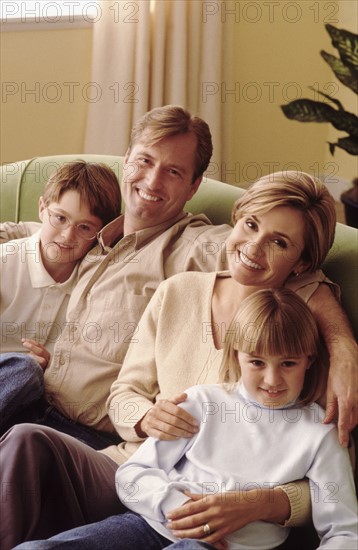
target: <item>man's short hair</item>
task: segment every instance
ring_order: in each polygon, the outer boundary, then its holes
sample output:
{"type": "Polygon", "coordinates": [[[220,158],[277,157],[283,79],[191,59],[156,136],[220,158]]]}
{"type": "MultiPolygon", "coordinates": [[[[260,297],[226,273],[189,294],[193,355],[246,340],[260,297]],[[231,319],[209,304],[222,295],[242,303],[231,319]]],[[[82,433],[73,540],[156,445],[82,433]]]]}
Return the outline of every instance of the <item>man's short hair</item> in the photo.
{"type": "Polygon", "coordinates": [[[192,115],[186,110],[180,106],[170,105],[155,108],[143,115],[134,126],[131,133],[130,150],[138,141],[144,141],[147,145],[152,145],[165,138],[190,133],[196,136],[197,142],[195,157],[195,166],[193,180],[194,181],[204,173],[208,166],[211,158],[213,149],[212,138],[208,124],[200,118],[192,115]]]}

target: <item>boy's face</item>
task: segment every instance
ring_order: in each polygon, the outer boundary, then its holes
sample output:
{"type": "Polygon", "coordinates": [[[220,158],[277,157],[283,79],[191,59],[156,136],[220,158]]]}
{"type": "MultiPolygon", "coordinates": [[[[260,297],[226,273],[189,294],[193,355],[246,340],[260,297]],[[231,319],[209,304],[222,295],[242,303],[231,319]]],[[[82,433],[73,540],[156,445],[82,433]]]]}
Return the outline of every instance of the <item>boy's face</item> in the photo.
{"type": "Polygon", "coordinates": [[[197,138],[193,133],[166,137],[152,145],[148,145],[144,135],[142,139],[134,144],[131,150],[128,150],[125,158],[124,171],[121,186],[122,198],[126,204],[125,215],[126,222],[133,231],[157,225],[173,218],[183,211],[184,205],[194,194],[198,188],[201,181],[201,176],[193,183],[197,138]]]}
{"type": "Polygon", "coordinates": [[[238,352],[238,358],[241,370],[241,379],[246,389],[252,398],[257,402],[262,405],[275,408],[284,406],[298,398],[302,390],[306,371],[310,367],[311,361],[308,356],[290,357],[250,355],[242,352],[238,352]]]}
{"type": "Polygon", "coordinates": [[[80,233],[77,226],[80,225],[85,232],[87,227],[88,236],[93,236],[102,228],[103,224],[101,219],[91,214],[88,203],[80,199],[80,195],[77,191],[71,190],[65,192],[61,197],[59,202],[54,202],[46,206],[41,196],[39,206],[39,216],[42,222],[41,237],[41,250],[45,267],[51,263],[52,269],[55,264],[74,264],[85,255],[96,242],[95,238],[91,240],[86,240],[80,233]],[[63,226],[67,225],[65,218],[70,224],[67,228],[63,226]],[[60,227],[53,227],[56,223],[60,223],[60,227]]]}

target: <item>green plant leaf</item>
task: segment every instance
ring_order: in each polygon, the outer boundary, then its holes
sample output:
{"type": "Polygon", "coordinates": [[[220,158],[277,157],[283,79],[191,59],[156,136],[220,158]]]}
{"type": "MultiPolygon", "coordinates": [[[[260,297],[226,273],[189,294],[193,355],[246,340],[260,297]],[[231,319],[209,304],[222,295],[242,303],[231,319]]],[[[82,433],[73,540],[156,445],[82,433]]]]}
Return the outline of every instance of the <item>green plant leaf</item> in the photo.
{"type": "Polygon", "coordinates": [[[333,110],[332,107],[322,102],[318,102],[307,99],[299,99],[291,102],[286,105],[282,105],[281,108],[286,117],[290,119],[295,120],[302,122],[328,122],[327,113],[328,110],[333,110]]]}
{"type": "Polygon", "coordinates": [[[341,102],[335,98],[334,98],[330,95],[318,90],[312,86],[309,86],[309,89],[313,90],[316,93],[327,99],[331,102],[335,104],[338,108],[338,109],[343,111],[344,109],[344,108],[341,102]]]}
{"type": "MultiPolygon", "coordinates": [[[[336,143],[329,143],[329,148],[333,156],[336,146],[353,155],[358,155],[358,116],[345,110],[341,102],[336,98],[313,88],[319,95],[327,99],[331,103],[326,103],[305,99],[301,99],[293,101],[280,107],[287,118],[303,122],[326,122],[330,123],[337,129],[345,132],[349,135],[338,139],[336,143]]],[[[333,46],[338,50],[340,59],[322,50],[321,55],[333,71],[338,80],[357,94],[358,94],[358,35],[345,30],[336,28],[332,25],[327,24],[325,27],[331,38],[333,46]]]]}
{"type": "Polygon", "coordinates": [[[343,29],[339,29],[330,24],[326,24],[325,27],[331,38],[332,43],[335,48],[337,48],[341,59],[343,63],[358,71],[358,35],[343,29]]]}
{"type": "Polygon", "coordinates": [[[338,80],[348,87],[358,95],[358,72],[349,66],[344,64],[342,60],[324,51],[320,51],[321,55],[331,68],[338,80]]]}
{"type": "Polygon", "coordinates": [[[335,147],[339,147],[347,152],[352,155],[358,155],[358,139],[353,138],[349,137],[345,137],[343,138],[339,138],[337,142],[333,143],[329,142],[329,148],[332,155],[334,155],[335,147]]]}
{"type": "Polygon", "coordinates": [[[341,110],[334,109],[333,107],[325,103],[315,101],[308,99],[298,99],[300,100],[295,100],[286,105],[280,107],[287,118],[303,122],[329,122],[336,128],[346,132],[352,136],[358,137],[358,117],[351,113],[341,110]]]}

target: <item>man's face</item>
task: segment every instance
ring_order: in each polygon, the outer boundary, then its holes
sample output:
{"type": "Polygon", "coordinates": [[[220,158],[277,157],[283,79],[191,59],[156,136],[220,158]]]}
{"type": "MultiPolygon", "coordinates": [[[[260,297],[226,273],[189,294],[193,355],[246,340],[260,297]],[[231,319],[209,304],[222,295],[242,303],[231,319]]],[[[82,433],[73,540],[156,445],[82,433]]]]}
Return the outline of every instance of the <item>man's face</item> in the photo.
{"type": "Polygon", "coordinates": [[[200,184],[201,176],[193,182],[197,138],[193,133],[187,133],[165,138],[153,145],[146,144],[145,134],[126,154],[121,185],[122,198],[125,203],[125,224],[130,232],[160,224],[177,216],[183,209],[186,202],[194,195],[200,184]]]}

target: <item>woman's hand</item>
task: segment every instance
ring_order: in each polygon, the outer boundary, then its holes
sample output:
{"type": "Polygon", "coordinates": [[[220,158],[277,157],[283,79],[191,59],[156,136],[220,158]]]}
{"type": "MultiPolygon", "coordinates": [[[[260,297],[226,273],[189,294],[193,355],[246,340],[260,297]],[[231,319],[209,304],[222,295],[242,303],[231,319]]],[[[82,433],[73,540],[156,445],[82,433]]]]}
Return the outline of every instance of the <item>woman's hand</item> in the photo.
{"type": "Polygon", "coordinates": [[[30,355],[36,359],[42,368],[42,370],[46,368],[50,360],[51,356],[50,354],[43,345],[36,341],[31,339],[22,339],[22,345],[28,350],[30,355]]]}
{"type": "Polygon", "coordinates": [[[264,489],[260,488],[247,491],[229,492],[218,493],[209,495],[186,493],[185,494],[192,499],[180,507],[170,512],[167,516],[169,522],[166,526],[172,530],[174,536],[181,538],[188,538],[199,539],[212,544],[225,544],[224,540],[226,536],[254,521],[261,520],[282,523],[290,516],[290,505],[287,495],[279,488],[264,489]],[[205,524],[210,526],[210,534],[206,535],[204,531],[205,524]]]}
{"type": "Polygon", "coordinates": [[[177,405],[187,399],[187,394],[183,393],[169,400],[158,400],[157,402],[135,426],[136,433],[141,437],[151,436],[163,440],[174,440],[181,437],[188,438],[192,437],[198,430],[198,424],[195,418],[177,405]]]}

